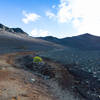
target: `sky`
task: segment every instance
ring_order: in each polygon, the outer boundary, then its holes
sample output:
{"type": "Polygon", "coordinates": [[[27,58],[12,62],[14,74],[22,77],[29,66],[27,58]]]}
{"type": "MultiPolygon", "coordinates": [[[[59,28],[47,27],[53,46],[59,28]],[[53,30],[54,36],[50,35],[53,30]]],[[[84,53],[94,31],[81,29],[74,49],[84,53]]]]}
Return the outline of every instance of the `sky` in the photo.
{"type": "Polygon", "coordinates": [[[0,23],[1,23],[9,27],[19,27],[21,28],[31,36],[36,37],[52,36],[60,38],[68,37],[82,34],[86,33],[90,33],[94,35],[100,36],[100,10],[100,0],[0,0],[0,23]]]}

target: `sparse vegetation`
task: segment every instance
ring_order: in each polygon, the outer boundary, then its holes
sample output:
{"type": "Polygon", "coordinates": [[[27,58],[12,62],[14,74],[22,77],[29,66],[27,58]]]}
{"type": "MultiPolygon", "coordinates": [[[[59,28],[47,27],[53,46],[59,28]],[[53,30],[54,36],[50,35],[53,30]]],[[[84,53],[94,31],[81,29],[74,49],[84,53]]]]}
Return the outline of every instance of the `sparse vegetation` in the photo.
{"type": "Polygon", "coordinates": [[[39,63],[43,62],[42,58],[38,56],[34,56],[36,57],[33,57],[33,62],[35,63],[39,63]]]}

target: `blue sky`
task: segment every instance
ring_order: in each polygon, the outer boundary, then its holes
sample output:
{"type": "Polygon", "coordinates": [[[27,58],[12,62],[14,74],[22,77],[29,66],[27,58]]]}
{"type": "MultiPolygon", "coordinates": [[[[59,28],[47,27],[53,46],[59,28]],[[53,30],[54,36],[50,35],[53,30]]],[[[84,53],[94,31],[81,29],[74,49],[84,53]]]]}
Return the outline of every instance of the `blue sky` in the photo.
{"type": "Polygon", "coordinates": [[[96,35],[100,35],[100,29],[99,31],[100,21],[100,16],[99,12],[100,6],[100,0],[0,0],[0,23],[1,23],[10,27],[20,27],[30,35],[34,37],[41,36],[46,36],[50,35],[61,38],[64,37],[73,36],[85,33],[90,33],[96,35]]]}

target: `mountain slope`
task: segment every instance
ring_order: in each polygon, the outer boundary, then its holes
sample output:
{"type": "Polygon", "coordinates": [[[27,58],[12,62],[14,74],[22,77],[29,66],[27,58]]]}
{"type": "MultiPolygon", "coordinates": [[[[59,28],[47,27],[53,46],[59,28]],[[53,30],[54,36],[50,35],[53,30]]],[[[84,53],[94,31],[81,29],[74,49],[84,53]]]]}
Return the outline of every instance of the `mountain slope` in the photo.
{"type": "Polygon", "coordinates": [[[61,45],[69,47],[76,48],[83,50],[100,50],[100,37],[96,36],[86,33],[86,34],[76,36],[59,39],[54,37],[49,36],[47,37],[42,37],[44,38],[40,37],[40,39],[46,40],[50,42],[56,43],[61,45]]]}
{"type": "Polygon", "coordinates": [[[10,32],[16,34],[21,33],[19,34],[29,35],[20,28],[10,28],[2,24],[0,24],[0,31],[5,31],[10,32]]]}
{"type": "Polygon", "coordinates": [[[36,39],[32,37],[28,36],[28,34],[21,29],[19,28],[9,28],[1,24],[0,25],[0,53],[7,53],[11,52],[24,51],[33,51],[31,50],[40,51],[51,50],[53,48],[62,48],[62,46],[56,44],[40,39],[36,39]]]}

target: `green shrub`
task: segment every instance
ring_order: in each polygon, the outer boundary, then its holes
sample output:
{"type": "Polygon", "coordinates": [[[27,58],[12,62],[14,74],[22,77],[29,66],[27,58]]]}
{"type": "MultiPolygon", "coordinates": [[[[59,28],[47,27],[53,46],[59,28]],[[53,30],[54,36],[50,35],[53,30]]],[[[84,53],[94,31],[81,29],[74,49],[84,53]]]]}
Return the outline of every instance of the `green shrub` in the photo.
{"type": "Polygon", "coordinates": [[[41,63],[43,61],[41,57],[37,56],[35,57],[33,57],[33,62],[37,63],[41,63]]]}

